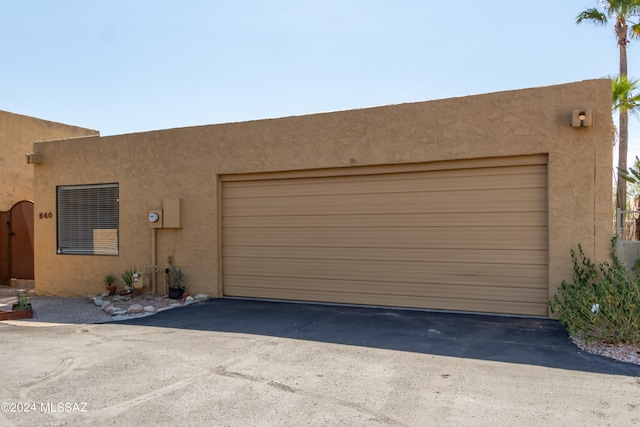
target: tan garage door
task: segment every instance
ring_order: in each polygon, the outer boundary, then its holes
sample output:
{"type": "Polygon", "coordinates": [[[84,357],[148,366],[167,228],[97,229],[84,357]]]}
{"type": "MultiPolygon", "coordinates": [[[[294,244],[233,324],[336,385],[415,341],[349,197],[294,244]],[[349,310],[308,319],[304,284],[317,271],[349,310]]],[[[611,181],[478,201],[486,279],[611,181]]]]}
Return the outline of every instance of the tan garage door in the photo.
{"type": "Polygon", "coordinates": [[[341,169],[296,173],[225,176],[222,183],[223,271],[223,293],[228,296],[251,297],[535,315],[547,315],[548,282],[547,251],[547,157],[542,155],[416,165],[341,169]]]}

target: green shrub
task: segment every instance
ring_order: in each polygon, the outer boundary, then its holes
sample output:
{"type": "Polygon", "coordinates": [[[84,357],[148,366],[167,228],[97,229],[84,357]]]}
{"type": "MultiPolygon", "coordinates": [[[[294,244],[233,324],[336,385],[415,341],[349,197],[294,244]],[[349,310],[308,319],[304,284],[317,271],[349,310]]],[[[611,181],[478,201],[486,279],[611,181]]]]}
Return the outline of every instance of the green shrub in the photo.
{"type": "Polygon", "coordinates": [[[109,274],[105,276],[103,281],[106,287],[107,286],[112,286],[115,281],[115,277],[111,274],[109,274]]]}
{"type": "Polygon", "coordinates": [[[23,290],[21,291],[17,291],[17,300],[16,309],[19,310],[26,310],[30,307],[29,296],[29,291],[27,290],[23,290]]]}
{"type": "Polygon", "coordinates": [[[133,270],[129,269],[127,270],[126,270],[121,274],[121,278],[123,282],[126,287],[131,287],[133,283],[134,275],[134,274],[133,270]]]}
{"type": "Polygon", "coordinates": [[[630,274],[612,250],[612,263],[604,262],[597,267],[585,254],[579,244],[579,255],[572,248],[571,253],[573,264],[573,283],[562,282],[557,294],[549,302],[551,312],[559,314],[559,320],[567,329],[571,335],[581,337],[586,343],[599,342],[611,344],[640,344],[640,284],[637,276],[630,274]]]}
{"type": "Polygon", "coordinates": [[[171,278],[170,282],[170,286],[171,288],[175,288],[184,289],[183,280],[183,274],[180,268],[176,267],[171,267],[170,274],[171,278]]]}

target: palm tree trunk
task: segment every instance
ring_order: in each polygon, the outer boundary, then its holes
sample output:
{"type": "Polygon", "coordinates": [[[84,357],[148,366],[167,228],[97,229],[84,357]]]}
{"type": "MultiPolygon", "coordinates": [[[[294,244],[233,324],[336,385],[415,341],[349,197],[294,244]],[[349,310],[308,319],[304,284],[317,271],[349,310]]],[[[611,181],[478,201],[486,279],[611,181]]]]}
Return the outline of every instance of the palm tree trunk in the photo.
{"type": "Polygon", "coordinates": [[[627,34],[628,28],[626,24],[618,24],[616,27],[616,32],[619,48],[620,76],[627,76],[627,43],[628,45],[627,34]]]}
{"type": "MultiPolygon", "coordinates": [[[[619,114],[619,148],[616,201],[616,207],[622,210],[626,210],[627,184],[626,180],[622,176],[622,170],[627,170],[628,140],[628,113],[626,109],[620,107],[619,114]]],[[[627,76],[627,27],[626,23],[618,22],[616,26],[616,32],[619,48],[620,76],[627,76]]],[[[621,223],[622,230],[624,230],[625,218],[624,216],[618,219],[621,223]]]]}
{"type": "MultiPolygon", "coordinates": [[[[626,195],[627,191],[626,184],[626,180],[622,178],[621,171],[627,169],[628,143],[628,110],[621,108],[619,111],[619,154],[618,163],[617,186],[617,192],[616,207],[622,210],[626,210],[626,195]]],[[[620,225],[623,226],[624,222],[620,225]]]]}

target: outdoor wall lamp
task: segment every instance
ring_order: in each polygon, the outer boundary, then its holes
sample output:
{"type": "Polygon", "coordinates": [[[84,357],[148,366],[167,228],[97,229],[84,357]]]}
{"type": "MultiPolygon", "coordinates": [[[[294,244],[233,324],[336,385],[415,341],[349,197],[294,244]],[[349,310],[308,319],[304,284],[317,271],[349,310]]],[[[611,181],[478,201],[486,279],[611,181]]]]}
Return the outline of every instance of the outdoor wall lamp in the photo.
{"type": "Polygon", "coordinates": [[[572,121],[571,126],[575,128],[590,127],[592,124],[592,114],[590,109],[581,109],[577,110],[572,110],[572,121]]]}

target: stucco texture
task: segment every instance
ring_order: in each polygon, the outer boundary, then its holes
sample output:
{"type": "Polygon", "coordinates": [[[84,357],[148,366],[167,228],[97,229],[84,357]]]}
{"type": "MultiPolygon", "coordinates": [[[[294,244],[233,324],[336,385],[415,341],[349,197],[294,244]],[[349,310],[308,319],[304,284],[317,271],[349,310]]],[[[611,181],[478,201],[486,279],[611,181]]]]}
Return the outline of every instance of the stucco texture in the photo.
{"type": "Polygon", "coordinates": [[[7,112],[0,111],[0,211],[7,211],[16,203],[23,200],[34,200],[33,177],[33,165],[26,163],[25,154],[32,152],[34,142],[38,141],[96,135],[97,131],[34,118],[7,112]]]}
{"type": "Polygon", "coordinates": [[[158,265],[163,271],[170,255],[183,270],[187,287],[191,293],[206,292],[215,296],[221,293],[219,218],[220,175],[410,163],[537,154],[548,154],[549,293],[553,294],[561,280],[571,275],[569,250],[580,242],[597,263],[608,257],[611,214],[611,81],[602,79],[552,86],[441,100],[268,120],[164,130],[126,135],[43,142],[35,144],[35,149],[44,154],[44,163],[35,167],[35,189],[36,211],[56,211],[56,185],[118,182],[120,187],[120,256],[76,256],[56,254],[56,217],[36,221],[36,284],[39,295],[81,295],[102,291],[102,277],[108,273],[117,274],[133,265],[143,266],[151,263],[151,234],[147,220],[147,210],[162,207],[163,200],[170,197],[182,197],[182,228],[157,230],[158,265]],[[570,127],[572,110],[590,108],[594,118],[592,127],[578,129],[570,127]]]}

